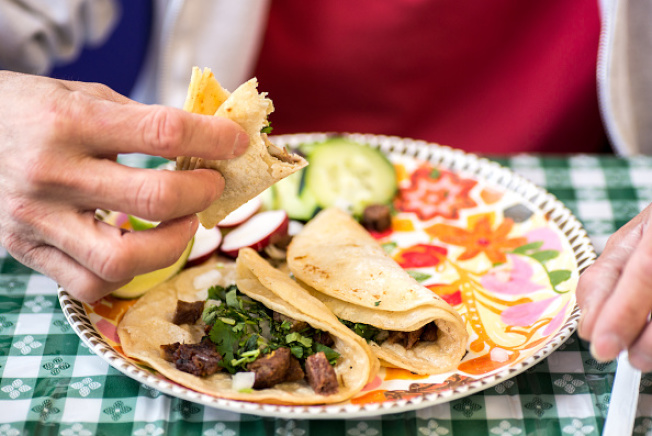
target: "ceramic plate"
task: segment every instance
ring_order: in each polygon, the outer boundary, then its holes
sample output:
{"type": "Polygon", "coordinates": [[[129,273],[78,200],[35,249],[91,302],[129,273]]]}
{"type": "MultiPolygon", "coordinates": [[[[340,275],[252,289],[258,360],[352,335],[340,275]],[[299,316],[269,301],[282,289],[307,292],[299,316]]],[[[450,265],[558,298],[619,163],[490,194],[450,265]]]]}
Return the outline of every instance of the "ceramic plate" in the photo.
{"type": "MultiPolygon", "coordinates": [[[[91,305],[76,302],[64,289],[59,289],[59,298],[64,314],[82,340],[98,355],[124,374],[162,392],[208,406],[241,413],[290,418],[331,418],[358,417],[401,412],[429,406],[466,396],[497,384],[520,373],[545,358],[567,339],[575,330],[579,316],[574,293],[580,272],[594,262],[595,252],[581,224],[562,203],[544,190],[496,163],[448,147],[402,138],[353,134],[345,136],[384,152],[395,166],[399,188],[394,204],[397,213],[393,219],[392,230],[374,235],[398,263],[425,286],[449,302],[464,317],[470,336],[467,354],[455,371],[434,376],[419,376],[401,369],[385,369],[358,395],[346,403],[324,406],[277,406],[220,399],[179,386],[124,356],[116,332],[116,326],[125,311],[133,302],[107,297],[91,305]]],[[[291,147],[325,139],[328,134],[301,134],[274,137],[275,143],[291,147]]]]}

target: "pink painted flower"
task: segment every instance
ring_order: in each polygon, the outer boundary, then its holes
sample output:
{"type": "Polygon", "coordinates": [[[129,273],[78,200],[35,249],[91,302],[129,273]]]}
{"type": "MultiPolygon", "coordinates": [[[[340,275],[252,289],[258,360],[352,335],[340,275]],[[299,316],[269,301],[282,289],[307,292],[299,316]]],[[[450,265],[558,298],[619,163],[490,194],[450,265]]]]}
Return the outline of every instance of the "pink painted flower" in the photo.
{"type": "Polygon", "coordinates": [[[549,335],[555,332],[561,325],[565,319],[566,310],[570,302],[567,302],[563,307],[551,321],[546,327],[543,332],[544,335],[549,335]]]}
{"type": "Polygon", "coordinates": [[[529,243],[540,241],[543,241],[543,244],[540,248],[540,250],[552,250],[561,251],[562,247],[561,242],[559,237],[553,230],[548,227],[544,227],[532,230],[525,235],[529,243]]]}
{"type": "Polygon", "coordinates": [[[481,278],[481,283],[485,289],[495,293],[513,295],[519,295],[531,293],[544,288],[545,287],[532,281],[533,269],[531,265],[519,256],[515,255],[508,255],[508,263],[493,269],[481,278]]]}
{"type": "Polygon", "coordinates": [[[558,299],[559,295],[551,298],[517,305],[511,307],[502,312],[501,316],[501,320],[506,324],[514,326],[521,326],[523,327],[530,326],[539,320],[554,300],[558,299]]]}

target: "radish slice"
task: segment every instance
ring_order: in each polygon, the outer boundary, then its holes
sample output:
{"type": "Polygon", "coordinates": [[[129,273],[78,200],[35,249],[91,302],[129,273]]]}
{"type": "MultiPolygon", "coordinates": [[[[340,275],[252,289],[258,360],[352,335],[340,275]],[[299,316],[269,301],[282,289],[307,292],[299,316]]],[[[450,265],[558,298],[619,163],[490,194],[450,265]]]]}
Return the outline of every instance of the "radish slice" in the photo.
{"type": "Polygon", "coordinates": [[[203,225],[199,224],[194,239],[193,245],[188,259],[187,266],[193,266],[198,265],[207,260],[211,255],[217,251],[222,241],[222,235],[220,229],[216,227],[207,230],[203,225]]]}
{"type": "Polygon", "coordinates": [[[233,227],[238,225],[244,222],[256,213],[260,208],[262,204],[262,200],[257,196],[250,200],[233,211],[229,214],[221,221],[218,224],[219,227],[233,227]]]}
{"type": "Polygon", "coordinates": [[[242,248],[249,247],[257,251],[261,250],[269,244],[272,236],[277,235],[282,236],[287,235],[289,219],[287,213],[283,210],[274,210],[259,213],[253,216],[244,223],[225,235],[220,250],[225,254],[232,257],[237,257],[238,251],[242,248]]]}

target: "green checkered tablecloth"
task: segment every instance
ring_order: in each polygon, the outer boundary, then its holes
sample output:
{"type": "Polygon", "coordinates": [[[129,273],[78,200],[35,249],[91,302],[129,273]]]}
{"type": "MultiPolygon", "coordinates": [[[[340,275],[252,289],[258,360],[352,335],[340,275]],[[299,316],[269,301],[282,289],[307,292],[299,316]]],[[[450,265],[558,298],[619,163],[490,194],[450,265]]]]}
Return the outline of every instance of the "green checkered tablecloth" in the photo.
{"type": "MultiPolygon", "coordinates": [[[[91,352],[79,339],[65,319],[59,306],[53,281],[19,264],[0,248],[0,436],[28,434],[66,435],[159,435],[166,434],[220,436],[253,435],[287,435],[300,436],[323,435],[375,436],[390,435],[599,435],[604,424],[616,363],[598,363],[590,355],[586,344],[575,335],[544,361],[515,377],[479,393],[447,403],[415,411],[377,417],[345,420],[293,420],[266,418],[221,411],[162,394],[123,375],[91,352]]],[[[609,235],[652,201],[652,158],[623,159],[612,157],[575,156],[568,158],[516,156],[496,160],[547,189],[565,203],[584,224],[599,252],[609,235]]],[[[640,386],[641,393],[634,433],[652,435],[652,374],[644,374],[640,386]]]]}

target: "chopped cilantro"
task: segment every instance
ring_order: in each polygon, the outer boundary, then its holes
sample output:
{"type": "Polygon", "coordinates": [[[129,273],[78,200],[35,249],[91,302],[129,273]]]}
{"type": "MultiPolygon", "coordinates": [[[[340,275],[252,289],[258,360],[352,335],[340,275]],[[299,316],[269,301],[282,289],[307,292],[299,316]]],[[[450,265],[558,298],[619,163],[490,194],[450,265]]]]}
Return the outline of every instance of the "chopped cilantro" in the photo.
{"type": "Polygon", "coordinates": [[[359,323],[355,323],[348,321],[340,319],[341,322],[357,334],[363,338],[368,341],[373,340],[381,331],[381,330],[373,326],[365,324],[359,323]]]}
{"type": "Polygon", "coordinates": [[[261,129],[260,133],[269,134],[272,132],[273,128],[271,125],[271,123],[267,123],[269,124],[265,126],[261,129]]]}
{"type": "Polygon", "coordinates": [[[339,355],[336,351],[314,341],[312,337],[320,331],[309,327],[292,332],[293,323],[290,319],[279,323],[273,320],[273,312],[260,303],[242,295],[233,284],[228,287],[215,286],[209,289],[208,299],[221,301],[221,304],[211,304],[206,306],[202,315],[204,322],[212,326],[209,332],[209,337],[222,357],[221,365],[230,373],[246,370],[248,364],[280,347],[288,347],[293,355],[302,361],[309,356],[323,350],[330,363],[335,366],[339,355]]]}
{"type": "Polygon", "coordinates": [[[238,338],[237,336],[230,326],[218,319],[215,322],[209,333],[209,337],[215,344],[218,352],[222,355],[221,365],[231,373],[236,373],[235,367],[231,363],[234,359],[238,344],[238,338]]]}
{"type": "Polygon", "coordinates": [[[289,334],[285,336],[285,342],[288,344],[295,342],[297,342],[307,348],[311,347],[313,342],[312,338],[310,338],[303,336],[299,333],[298,332],[294,332],[289,334]]]}
{"type": "Polygon", "coordinates": [[[335,365],[338,358],[339,358],[340,354],[335,351],[331,348],[327,346],[320,343],[315,343],[315,352],[324,352],[325,356],[331,365],[335,365]]]}
{"type": "Polygon", "coordinates": [[[377,300],[374,304],[375,306],[379,306],[381,302],[380,299],[378,302],[377,300]]]}
{"type": "Polygon", "coordinates": [[[235,289],[234,289],[227,291],[225,297],[226,303],[229,308],[242,308],[240,304],[239,305],[237,295],[235,289]]]}

